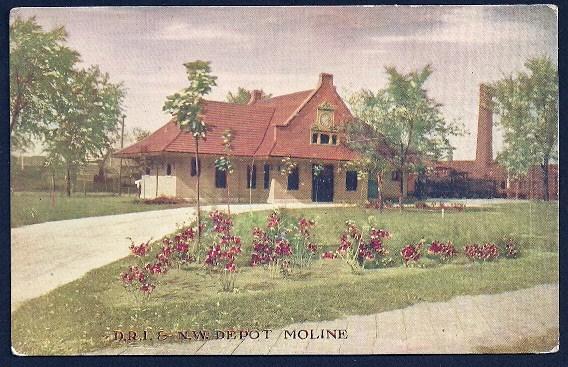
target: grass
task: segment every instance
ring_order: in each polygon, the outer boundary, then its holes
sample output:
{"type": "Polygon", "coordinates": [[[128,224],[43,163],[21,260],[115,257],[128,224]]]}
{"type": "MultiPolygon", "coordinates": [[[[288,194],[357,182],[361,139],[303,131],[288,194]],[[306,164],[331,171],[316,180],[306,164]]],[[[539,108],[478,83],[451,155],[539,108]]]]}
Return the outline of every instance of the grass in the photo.
{"type": "MultiPolygon", "coordinates": [[[[473,209],[460,213],[446,213],[443,219],[441,214],[415,211],[389,211],[379,216],[376,211],[353,208],[289,210],[288,214],[318,216],[317,236],[327,249],[335,248],[344,221],[349,218],[363,224],[372,214],[380,226],[391,231],[395,237],[387,243],[392,255],[398,259],[397,252],[405,243],[421,239],[452,239],[460,251],[466,242],[497,240],[505,235],[513,235],[520,241],[521,257],[517,259],[502,259],[489,263],[470,263],[462,257],[442,266],[425,259],[421,268],[397,267],[367,271],[361,275],[352,274],[342,260],[318,261],[310,268],[287,279],[269,278],[265,269],[241,266],[236,282],[237,293],[221,293],[218,275],[207,273],[195,263],[186,269],[172,270],[162,278],[151,298],[143,302],[124,290],[117,275],[135,261],[131,256],[87,273],[84,277],[24,304],[12,314],[12,343],[17,352],[28,354],[76,354],[115,345],[110,339],[113,330],[179,330],[233,328],[275,328],[302,321],[332,320],[349,314],[368,314],[401,308],[423,301],[444,301],[458,295],[498,293],[558,281],[558,243],[557,204],[532,204],[534,223],[528,220],[528,205],[500,205],[483,211],[473,209]]],[[[236,215],[235,231],[244,238],[245,252],[240,260],[242,266],[248,261],[251,226],[263,224],[266,212],[236,215]]]]}
{"type": "Polygon", "coordinates": [[[12,195],[11,210],[11,227],[17,227],[25,225],[61,220],[97,216],[127,213],[180,207],[189,205],[191,204],[161,204],[151,205],[143,203],[135,197],[131,196],[116,196],[109,194],[97,194],[89,193],[86,197],[81,193],[76,193],[72,196],[68,197],[61,193],[57,194],[55,207],[51,208],[51,197],[49,192],[16,192],[12,195]]]}

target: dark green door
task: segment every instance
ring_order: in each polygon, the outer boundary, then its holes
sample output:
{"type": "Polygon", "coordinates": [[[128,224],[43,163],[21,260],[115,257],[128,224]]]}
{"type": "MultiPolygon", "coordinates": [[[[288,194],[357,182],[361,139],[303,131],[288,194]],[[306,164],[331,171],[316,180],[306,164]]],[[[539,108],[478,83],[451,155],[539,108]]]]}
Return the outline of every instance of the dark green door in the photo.
{"type": "Polygon", "coordinates": [[[378,187],[377,178],[370,175],[369,174],[368,185],[368,199],[371,200],[376,200],[378,196],[378,187]]]}

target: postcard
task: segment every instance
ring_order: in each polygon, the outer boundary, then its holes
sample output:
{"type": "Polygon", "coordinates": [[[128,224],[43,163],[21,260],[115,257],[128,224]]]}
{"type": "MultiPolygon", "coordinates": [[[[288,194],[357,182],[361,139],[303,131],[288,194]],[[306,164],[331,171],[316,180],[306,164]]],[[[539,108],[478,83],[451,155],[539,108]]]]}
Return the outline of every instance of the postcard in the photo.
{"type": "Polygon", "coordinates": [[[11,290],[12,353],[19,356],[102,355],[343,355],[552,353],[559,350],[559,306],[558,9],[551,5],[505,6],[128,7],[13,8],[10,14],[11,290]]]}

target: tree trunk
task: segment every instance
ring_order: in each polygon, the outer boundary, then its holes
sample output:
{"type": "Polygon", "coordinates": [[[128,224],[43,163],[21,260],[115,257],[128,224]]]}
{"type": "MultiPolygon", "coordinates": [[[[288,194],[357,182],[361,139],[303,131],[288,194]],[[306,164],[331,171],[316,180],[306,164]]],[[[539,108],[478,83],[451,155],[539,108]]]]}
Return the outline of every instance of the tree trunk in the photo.
{"type": "Polygon", "coordinates": [[[229,180],[229,175],[227,170],[226,172],[226,184],[227,202],[227,212],[230,217],[230,197],[229,180]]]}
{"type": "Polygon", "coordinates": [[[196,170],[197,172],[196,191],[197,196],[196,201],[196,209],[197,227],[198,247],[201,236],[201,228],[200,205],[200,177],[201,171],[200,173],[199,150],[199,138],[195,136],[196,152],[196,170]]]}
{"type": "Polygon", "coordinates": [[[68,163],[67,167],[66,178],[66,193],[69,198],[71,195],[71,182],[70,171],[70,167],[68,163]]]}
{"type": "Polygon", "coordinates": [[[382,175],[383,174],[379,173],[377,175],[377,198],[379,206],[379,210],[382,214],[383,209],[383,205],[382,186],[382,175]]]}
{"type": "Polygon", "coordinates": [[[252,190],[253,172],[253,168],[255,163],[255,159],[253,158],[250,168],[249,181],[249,214],[252,214],[252,190]]]}
{"type": "Polygon", "coordinates": [[[159,181],[159,166],[157,162],[156,165],[156,184],[155,197],[158,198],[159,188],[158,189],[159,181]]]}
{"type": "Polygon", "coordinates": [[[51,207],[54,208],[56,203],[55,186],[55,173],[53,172],[51,176],[51,207]]]}
{"type": "Polygon", "coordinates": [[[401,168],[399,172],[400,174],[399,196],[399,208],[402,212],[403,208],[403,204],[404,186],[404,178],[403,169],[401,168]]]}
{"type": "Polygon", "coordinates": [[[545,201],[549,201],[549,192],[548,188],[549,180],[549,158],[545,156],[543,164],[541,166],[542,171],[543,175],[543,200],[545,201]]]}
{"type": "Polygon", "coordinates": [[[11,120],[10,123],[10,134],[12,133],[19,119],[19,117],[21,110],[20,106],[21,102],[20,103],[21,99],[19,95],[16,102],[16,105],[12,114],[11,120]]]}

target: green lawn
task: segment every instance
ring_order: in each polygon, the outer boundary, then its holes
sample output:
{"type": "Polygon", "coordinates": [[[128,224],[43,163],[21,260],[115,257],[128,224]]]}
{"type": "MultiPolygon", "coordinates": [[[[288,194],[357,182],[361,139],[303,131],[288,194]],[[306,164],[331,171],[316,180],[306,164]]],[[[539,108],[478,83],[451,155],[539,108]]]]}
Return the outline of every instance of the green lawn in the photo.
{"type": "MultiPolygon", "coordinates": [[[[304,214],[318,217],[317,236],[327,249],[336,248],[337,238],[347,218],[363,224],[371,214],[379,224],[393,233],[393,239],[386,243],[392,255],[399,259],[398,250],[408,242],[415,242],[421,238],[446,240],[451,238],[460,252],[466,242],[497,240],[507,234],[519,239],[521,255],[517,260],[503,258],[491,263],[469,263],[462,254],[450,264],[441,265],[424,258],[423,267],[405,268],[400,263],[392,268],[369,270],[361,275],[352,274],[341,260],[319,261],[303,272],[296,272],[289,278],[270,278],[264,269],[241,266],[236,282],[237,293],[221,293],[217,275],[208,273],[195,263],[186,269],[173,269],[163,277],[149,300],[142,303],[125,291],[119,279],[119,274],[135,261],[130,256],[88,273],[82,278],[59,288],[46,295],[25,303],[12,315],[12,335],[14,349],[24,354],[69,354],[90,351],[114,345],[109,338],[115,329],[130,330],[154,329],[173,330],[231,328],[275,328],[301,321],[329,320],[352,314],[367,314],[401,308],[422,301],[443,301],[462,294],[484,294],[519,289],[558,281],[558,204],[531,204],[532,215],[527,204],[498,205],[484,210],[471,209],[461,213],[433,213],[408,210],[401,213],[395,210],[379,215],[376,211],[353,208],[321,210],[289,210],[287,214],[296,215],[304,214]]],[[[244,266],[250,254],[250,226],[263,224],[266,213],[240,214],[235,219],[235,231],[242,236],[245,251],[239,262],[244,266]]]]}
{"type": "Polygon", "coordinates": [[[49,192],[16,192],[12,195],[11,210],[11,227],[15,227],[44,222],[87,217],[145,211],[179,207],[191,204],[176,204],[156,205],[145,204],[133,196],[114,196],[111,194],[102,194],[88,193],[86,197],[81,193],[76,193],[72,196],[68,197],[61,193],[57,194],[55,207],[51,207],[51,197],[49,192]]]}

